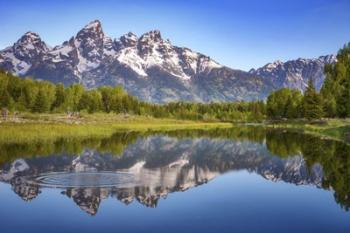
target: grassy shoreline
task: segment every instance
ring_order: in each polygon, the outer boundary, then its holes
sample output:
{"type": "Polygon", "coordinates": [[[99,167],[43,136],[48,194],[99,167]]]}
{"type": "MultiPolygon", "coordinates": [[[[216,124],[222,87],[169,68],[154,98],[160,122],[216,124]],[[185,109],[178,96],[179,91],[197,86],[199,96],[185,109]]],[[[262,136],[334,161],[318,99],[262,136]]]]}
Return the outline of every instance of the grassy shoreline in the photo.
{"type": "MultiPolygon", "coordinates": [[[[118,131],[135,131],[162,130],[166,131],[184,129],[205,129],[239,127],[241,125],[236,123],[193,121],[188,120],[162,119],[143,116],[108,114],[104,113],[84,114],[78,117],[69,117],[65,114],[42,114],[22,113],[20,116],[9,118],[5,121],[0,119],[0,143],[21,143],[51,141],[61,138],[79,138],[102,137],[109,136],[118,131]]],[[[269,128],[292,130],[307,134],[311,134],[316,136],[340,141],[344,141],[344,134],[350,132],[350,119],[328,119],[320,123],[314,123],[303,120],[291,120],[275,122],[266,122],[258,125],[269,128]]]]}
{"type": "Polygon", "coordinates": [[[313,123],[308,121],[302,120],[290,120],[282,122],[275,123],[269,122],[265,123],[264,126],[271,128],[291,130],[296,130],[306,134],[314,135],[319,137],[326,138],[339,141],[346,141],[344,136],[346,133],[350,133],[350,119],[326,119],[321,123],[313,123]]]}
{"type": "Polygon", "coordinates": [[[118,131],[136,131],[159,130],[198,129],[227,128],[232,127],[232,123],[214,122],[190,121],[186,120],[162,119],[141,116],[121,115],[96,113],[98,114],[86,114],[78,118],[74,117],[68,117],[63,114],[26,114],[16,118],[11,118],[4,121],[0,122],[0,143],[21,143],[41,141],[52,141],[63,137],[68,138],[78,138],[101,137],[109,136],[118,131]]]}

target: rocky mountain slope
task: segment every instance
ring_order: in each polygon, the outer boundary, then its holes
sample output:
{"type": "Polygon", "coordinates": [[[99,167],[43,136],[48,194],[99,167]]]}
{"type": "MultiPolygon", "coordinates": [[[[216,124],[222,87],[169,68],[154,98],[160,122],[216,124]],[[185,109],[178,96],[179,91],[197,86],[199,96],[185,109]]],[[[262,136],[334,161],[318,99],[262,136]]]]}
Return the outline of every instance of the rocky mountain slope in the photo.
{"type": "Polygon", "coordinates": [[[147,101],[159,103],[178,100],[207,102],[216,101],[254,100],[265,98],[271,90],[282,87],[291,87],[303,90],[309,78],[313,78],[319,87],[324,80],[323,67],[325,63],[334,62],[334,56],[321,57],[317,59],[299,59],[295,61],[270,63],[259,69],[248,72],[232,69],[221,65],[209,57],[186,48],[172,45],[169,40],[163,39],[160,32],[156,30],[148,32],[139,37],[130,32],[117,39],[113,39],[105,35],[100,22],[95,20],[84,27],[73,37],[61,45],[52,48],[44,43],[37,33],[27,32],[12,46],[0,51],[0,67],[20,76],[31,76],[38,79],[47,80],[57,83],[61,82],[67,85],[74,83],[80,83],[89,88],[105,85],[122,85],[129,93],[147,101]]]}
{"type": "Polygon", "coordinates": [[[335,55],[328,55],[326,56],[321,56],[315,59],[304,59],[300,58],[296,60],[287,61],[287,62],[276,61],[272,63],[269,63],[262,67],[256,70],[254,69],[250,70],[249,73],[263,78],[271,81],[274,89],[279,88],[286,87],[290,88],[297,89],[304,91],[307,86],[308,79],[312,79],[316,88],[320,89],[323,83],[325,78],[324,71],[324,65],[333,63],[337,60],[335,55]]]}

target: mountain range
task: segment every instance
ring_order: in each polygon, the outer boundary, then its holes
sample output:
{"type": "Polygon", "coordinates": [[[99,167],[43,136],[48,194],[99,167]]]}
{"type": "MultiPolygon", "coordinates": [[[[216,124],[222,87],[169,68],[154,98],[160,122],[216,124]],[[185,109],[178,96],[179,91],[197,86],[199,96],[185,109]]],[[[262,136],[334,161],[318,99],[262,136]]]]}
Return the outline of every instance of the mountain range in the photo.
{"type": "Polygon", "coordinates": [[[228,67],[220,64],[208,56],[184,47],[173,46],[170,41],[162,38],[160,31],[156,30],[145,33],[139,37],[130,32],[117,39],[113,39],[105,35],[100,22],[96,20],[89,23],[74,36],[59,46],[51,47],[44,42],[39,35],[33,32],[27,32],[16,42],[11,46],[0,51],[0,68],[20,76],[31,76],[37,79],[51,81],[55,83],[61,82],[66,85],[80,83],[89,89],[104,85],[121,85],[131,94],[145,101],[159,103],[182,100],[199,102],[253,100],[264,99],[271,91],[284,87],[305,90],[309,78],[314,81],[316,88],[320,88],[325,78],[323,70],[325,64],[334,63],[336,59],[334,55],[323,56],[313,59],[298,59],[285,62],[275,61],[257,69],[252,69],[248,72],[228,67]]]}

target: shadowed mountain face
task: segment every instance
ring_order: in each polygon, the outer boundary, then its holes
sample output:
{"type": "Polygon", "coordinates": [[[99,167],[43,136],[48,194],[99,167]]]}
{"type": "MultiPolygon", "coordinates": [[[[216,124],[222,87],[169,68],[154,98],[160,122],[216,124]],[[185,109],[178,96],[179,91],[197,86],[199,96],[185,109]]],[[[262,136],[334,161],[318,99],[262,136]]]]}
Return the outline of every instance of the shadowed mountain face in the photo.
{"type": "Polygon", "coordinates": [[[219,64],[210,57],[183,47],[178,47],[171,44],[169,40],[163,39],[159,30],[154,30],[146,33],[139,37],[130,32],[117,39],[112,39],[104,34],[101,23],[97,20],[91,22],[82,29],[73,37],[61,45],[51,48],[42,41],[38,34],[31,32],[26,32],[13,46],[0,50],[0,67],[20,76],[31,76],[38,79],[47,80],[57,83],[61,82],[67,85],[75,83],[80,83],[89,88],[93,88],[103,85],[122,85],[130,94],[138,97],[142,100],[161,103],[178,100],[206,102],[215,101],[255,100],[265,98],[271,90],[287,87],[304,90],[309,79],[314,79],[318,88],[322,85],[324,78],[323,69],[324,65],[335,61],[335,56],[327,56],[316,59],[299,59],[294,61],[270,63],[261,68],[247,72],[229,68],[219,64]]]}
{"type": "MultiPolygon", "coordinates": [[[[328,166],[328,159],[332,158],[334,154],[339,152],[346,153],[350,151],[349,147],[338,142],[326,141],[292,133],[286,133],[261,129],[233,129],[229,130],[203,131],[181,131],[153,135],[117,134],[107,139],[102,139],[79,142],[74,142],[74,148],[83,148],[79,151],[63,151],[59,148],[69,148],[68,144],[56,142],[57,147],[48,149],[49,156],[30,156],[38,153],[34,151],[22,151],[23,157],[19,157],[1,163],[0,176],[0,181],[10,184],[14,192],[26,201],[30,201],[42,192],[42,188],[54,188],[63,189],[62,194],[73,200],[84,211],[92,215],[96,214],[102,201],[108,198],[115,198],[123,203],[129,204],[136,201],[147,207],[156,207],[160,199],[167,197],[170,193],[187,190],[206,183],[227,172],[245,170],[249,172],[258,174],[268,180],[276,182],[281,181],[298,185],[309,185],[327,189],[334,189],[337,202],[347,209],[349,205],[347,197],[349,193],[347,187],[338,185],[337,170],[343,170],[344,174],[349,174],[344,166],[337,168],[328,166]]],[[[9,149],[8,145],[2,145],[0,150],[9,149]]],[[[16,156],[15,149],[11,155],[16,156]]],[[[341,156],[337,159],[347,159],[341,156]]],[[[40,153],[44,153],[43,146],[40,153]]]]}

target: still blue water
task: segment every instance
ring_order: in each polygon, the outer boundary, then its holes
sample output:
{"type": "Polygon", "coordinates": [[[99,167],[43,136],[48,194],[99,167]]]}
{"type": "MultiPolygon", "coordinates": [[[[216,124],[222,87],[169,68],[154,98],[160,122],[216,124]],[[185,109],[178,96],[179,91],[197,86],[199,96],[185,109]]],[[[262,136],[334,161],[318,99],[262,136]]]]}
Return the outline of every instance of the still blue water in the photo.
{"type": "MultiPolygon", "coordinates": [[[[118,154],[97,146],[85,145],[77,151],[68,153],[63,150],[55,151],[48,150],[48,155],[30,155],[24,149],[23,155],[1,164],[0,173],[0,232],[163,232],[350,232],[350,214],[347,210],[347,190],[332,187],[330,177],[336,178],[324,160],[313,158],[312,164],[307,164],[309,153],[293,140],[293,135],[288,135],[288,145],[295,147],[288,155],[276,155],[277,149],[271,149],[272,137],[264,135],[262,140],[238,137],[224,138],[191,136],[190,138],[168,135],[146,135],[127,142],[118,154]]],[[[336,148],[340,146],[334,142],[326,142],[319,141],[319,145],[330,143],[336,148]]],[[[280,141],[276,141],[279,150],[284,152],[280,141]]],[[[344,182],[348,181],[350,177],[345,177],[344,182]]]]}

